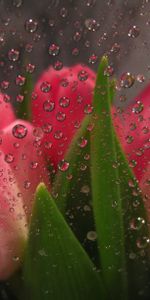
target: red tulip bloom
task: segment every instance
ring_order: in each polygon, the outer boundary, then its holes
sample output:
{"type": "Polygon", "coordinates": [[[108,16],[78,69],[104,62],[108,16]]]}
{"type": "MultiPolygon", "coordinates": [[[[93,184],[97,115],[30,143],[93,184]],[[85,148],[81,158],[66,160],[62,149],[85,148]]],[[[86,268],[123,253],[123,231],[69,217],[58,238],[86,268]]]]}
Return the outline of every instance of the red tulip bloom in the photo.
{"type": "Polygon", "coordinates": [[[44,145],[44,150],[48,158],[54,165],[57,169],[57,164],[63,159],[66,151],[75,133],[81,124],[83,117],[92,112],[92,105],[91,105],[96,76],[94,72],[87,67],[81,65],[77,65],[71,68],[64,68],[60,71],[56,71],[51,67],[42,74],[35,87],[33,95],[34,100],[32,100],[33,124],[42,127],[44,134],[45,132],[44,145]]]}
{"type": "Polygon", "coordinates": [[[46,181],[46,172],[44,160],[39,147],[37,149],[37,143],[39,146],[40,139],[37,135],[35,129],[27,122],[20,120],[16,120],[10,104],[4,102],[4,98],[2,94],[0,94],[0,142],[1,146],[0,153],[0,226],[0,280],[5,279],[11,275],[18,266],[22,257],[23,245],[27,238],[27,233],[28,223],[32,207],[35,190],[38,184],[42,181],[46,181]]]}
{"type": "MultiPolygon", "coordinates": [[[[32,107],[33,115],[33,123],[37,126],[41,126],[45,135],[44,140],[44,150],[47,156],[57,169],[58,162],[63,158],[76,131],[79,127],[85,115],[92,112],[92,100],[96,76],[94,72],[87,67],[81,65],[77,65],[71,68],[64,68],[60,71],[56,71],[51,67],[42,74],[35,87],[33,95],[32,107]]],[[[149,103],[150,87],[144,90],[123,113],[116,116],[115,108],[111,109],[115,127],[124,150],[131,165],[143,191],[143,182],[144,178],[149,176],[149,159],[150,155],[149,140],[150,139],[149,124],[150,108],[149,103]]],[[[150,194],[147,190],[149,187],[147,182],[146,187],[146,191],[150,194]]]]}

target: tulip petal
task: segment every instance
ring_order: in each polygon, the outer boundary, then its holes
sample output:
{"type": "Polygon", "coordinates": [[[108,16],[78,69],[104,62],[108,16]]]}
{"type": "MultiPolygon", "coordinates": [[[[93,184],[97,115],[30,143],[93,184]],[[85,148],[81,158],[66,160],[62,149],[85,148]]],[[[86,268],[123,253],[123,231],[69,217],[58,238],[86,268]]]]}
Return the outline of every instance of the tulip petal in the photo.
{"type": "Polygon", "coordinates": [[[24,244],[27,238],[27,222],[25,212],[23,206],[23,200],[20,191],[18,187],[13,173],[10,167],[4,160],[4,155],[1,151],[0,160],[0,166],[1,164],[0,173],[0,280],[3,280],[7,278],[17,269],[21,262],[22,257],[24,248],[24,244]]]}
{"type": "Polygon", "coordinates": [[[45,133],[44,140],[44,150],[48,157],[51,162],[54,163],[56,169],[59,161],[63,158],[68,147],[76,131],[80,126],[82,120],[85,115],[92,113],[91,101],[92,103],[92,93],[94,89],[95,73],[87,67],[81,65],[77,65],[71,68],[65,68],[59,72],[55,71],[51,68],[42,75],[37,84],[35,88],[35,94],[37,95],[37,99],[33,101],[33,122],[37,125],[43,127],[43,131],[45,131],[44,129],[48,123],[51,125],[51,132],[45,133]],[[47,93],[41,91],[41,87],[43,82],[51,82],[51,90],[47,93]]]}
{"type": "Polygon", "coordinates": [[[4,127],[9,125],[9,124],[15,120],[15,116],[12,108],[10,103],[6,103],[4,100],[4,95],[0,94],[0,130],[4,128],[4,127]]]}
{"type": "Polygon", "coordinates": [[[45,166],[45,162],[42,154],[41,147],[41,134],[39,130],[34,128],[31,124],[25,121],[21,120],[16,120],[4,129],[1,134],[2,140],[1,148],[5,154],[5,160],[11,167],[14,173],[14,175],[20,190],[23,198],[26,211],[27,214],[30,215],[32,207],[32,202],[34,198],[34,193],[36,188],[38,184],[42,181],[48,184],[47,171],[45,166]]]}

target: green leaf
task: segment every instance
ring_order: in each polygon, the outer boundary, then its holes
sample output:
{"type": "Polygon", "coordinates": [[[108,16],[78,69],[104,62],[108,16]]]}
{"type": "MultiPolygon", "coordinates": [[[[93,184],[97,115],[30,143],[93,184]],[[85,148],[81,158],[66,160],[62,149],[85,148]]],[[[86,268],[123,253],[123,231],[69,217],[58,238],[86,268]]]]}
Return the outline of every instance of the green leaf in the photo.
{"type": "Polygon", "coordinates": [[[31,120],[31,95],[33,88],[32,75],[26,72],[24,76],[26,77],[25,83],[21,89],[20,94],[20,95],[24,97],[23,100],[23,102],[19,103],[16,104],[16,112],[17,118],[29,121],[31,120]]]}
{"type": "Polygon", "coordinates": [[[85,252],[75,237],[62,216],[52,198],[43,184],[40,184],[37,190],[35,202],[30,228],[29,239],[26,251],[24,266],[25,299],[33,299],[64,300],[105,299],[103,285],[99,275],[85,252]]]}
{"type": "Polygon", "coordinates": [[[138,285],[141,275],[145,280],[147,277],[147,271],[143,263],[145,259],[138,259],[138,266],[137,270],[137,259],[131,262],[130,255],[133,254],[130,249],[134,249],[134,254],[139,255],[136,238],[139,233],[130,233],[130,221],[138,215],[145,220],[145,224],[142,230],[148,234],[147,230],[145,212],[141,196],[139,193],[137,194],[138,208],[135,210],[130,201],[134,201],[133,190],[129,186],[129,180],[136,182],[131,172],[125,159],[115,133],[111,116],[111,111],[112,91],[109,79],[104,73],[108,65],[107,58],[104,56],[99,67],[94,96],[93,107],[96,115],[94,123],[94,128],[91,137],[91,168],[92,190],[92,194],[96,227],[98,236],[99,248],[103,277],[106,285],[113,299],[129,299],[128,293],[132,293],[129,287],[134,288],[134,295],[138,296],[140,289],[138,285]]]}
{"type": "Polygon", "coordinates": [[[58,207],[59,208],[78,239],[81,243],[96,266],[99,268],[100,264],[99,259],[96,234],[93,238],[89,239],[88,236],[91,232],[95,232],[95,224],[93,216],[92,201],[91,187],[90,164],[90,132],[92,129],[92,123],[90,117],[86,117],[84,120],[80,129],[75,136],[66,155],[65,159],[69,164],[69,168],[66,172],[58,171],[54,184],[52,188],[52,192],[58,207]]]}
{"type": "Polygon", "coordinates": [[[59,207],[78,238],[94,262],[102,271],[103,276],[109,295],[113,299],[140,299],[141,294],[146,298],[150,290],[149,279],[149,261],[146,243],[140,249],[138,246],[138,241],[148,238],[148,234],[146,214],[141,194],[137,183],[124,155],[116,135],[111,116],[111,107],[114,94],[114,89],[115,81],[110,81],[108,77],[103,74],[108,65],[107,59],[103,58],[99,68],[93,104],[94,110],[94,115],[84,120],[82,126],[74,138],[65,159],[69,162],[70,166],[66,172],[58,171],[53,188],[53,193],[59,207]],[[96,230],[98,237],[98,246],[96,241],[88,241],[87,234],[91,230],[96,230]],[[79,148],[79,142],[81,138],[86,139],[88,144],[83,148],[79,148]],[[132,229],[132,222],[139,223],[138,229],[132,229]],[[95,224],[93,217],[93,207],[94,212],[95,224]],[[133,182],[133,188],[129,185],[133,182]],[[84,171],[83,165],[86,167],[84,171]],[[87,188],[88,192],[84,192],[87,188]],[[85,158],[89,157],[88,161],[85,158]]]}

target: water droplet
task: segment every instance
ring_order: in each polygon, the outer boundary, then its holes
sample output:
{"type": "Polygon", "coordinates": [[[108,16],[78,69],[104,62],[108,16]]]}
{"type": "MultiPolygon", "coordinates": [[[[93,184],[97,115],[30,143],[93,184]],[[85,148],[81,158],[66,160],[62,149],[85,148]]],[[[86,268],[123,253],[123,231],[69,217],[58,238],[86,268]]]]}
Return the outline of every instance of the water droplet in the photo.
{"type": "Polygon", "coordinates": [[[113,53],[118,53],[119,52],[121,47],[120,46],[118,43],[114,43],[112,46],[111,50],[109,50],[113,53]]]}
{"type": "Polygon", "coordinates": [[[4,160],[8,163],[12,163],[14,161],[14,157],[13,154],[9,153],[7,155],[6,153],[4,160]]]}
{"type": "Polygon", "coordinates": [[[70,99],[69,98],[64,96],[65,97],[61,97],[59,100],[59,105],[64,108],[68,107],[70,103],[70,99]]]}
{"type": "Polygon", "coordinates": [[[57,71],[61,70],[63,67],[63,62],[58,60],[55,62],[54,63],[53,68],[57,71]]]}
{"type": "Polygon", "coordinates": [[[73,48],[72,51],[72,55],[74,56],[78,56],[79,54],[79,49],[77,48],[73,48]]]}
{"type": "Polygon", "coordinates": [[[130,224],[130,228],[134,230],[138,230],[142,228],[141,227],[145,224],[145,220],[143,218],[139,217],[136,218],[131,220],[130,224]]]}
{"type": "Polygon", "coordinates": [[[46,100],[43,104],[43,108],[46,112],[50,112],[54,110],[55,106],[55,103],[49,100],[46,100]]]}
{"type": "Polygon", "coordinates": [[[84,108],[84,113],[87,114],[91,114],[93,111],[93,106],[91,104],[87,104],[84,108]]]}
{"type": "Polygon", "coordinates": [[[120,82],[121,87],[125,88],[129,88],[132,87],[135,81],[135,79],[133,75],[129,72],[125,72],[127,73],[123,73],[121,77],[120,82]]]}
{"type": "Polygon", "coordinates": [[[89,57],[88,62],[91,64],[95,64],[97,62],[98,58],[99,57],[95,54],[93,54],[89,57]]]}
{"type": "Polygon", "coordinates": [[[31,182],[27,180],[25,181],[24,182],[24,187],[25,189],[29,189],[31,186],[31,182]]]}
{"type": "Polygon", "coordinates": [[[15,80],[16,84],[16,85],[21,86],[23,86],[25,84],[26,78],[24,76],[18,75],[16,78],[16,82],[15,80]]]}
{"type": "Polygon", "coordinates": [[[87,239],[91,241],[95,241],[97,238],[97,233],[94,231],[89,231],[87,234],[87,239]]]}
{"type": "Polygon", "coordinates": [[[139,83],[143,83],[145,80],[145,76],[142,74],[138,74],[136,77],[136,79],[139,83]]]}
{"type": "Polygon", "coordinates": [[[9,103],[11,99],[9,95],[5,93],[4,95],[3,93],[4,98],[4,102],[9,103]]]}
{"type": "Polygon", "coordinates": [[[23,2],[23,0],[13,0],[13,6],[17,8],[21,7],[21,6],[23,2]]]}
{"type": "Polygon", "coordinates": [[[28,64],[27,64],[26,68],[26,72],[32,74],[33,73],[35,69],[35,65],[34,65],[30,63],[28,64]]]}
{"type": "Polygon", "coordinates": [[[104,75],[109,77],[113,75],[114,73],[114,68],[112,66],[108,66],[104,71],[104,75]]]}
{"type": "Polygon", "coordinates": [[[88,74],[85,70],[81,70],[78,74],[78,79],[81,81],[86,81],[88,78],[88,74]]]}
{"type": "Polygon", "coordinates": [[[38,162],[34,161],[33,160],[30,164],[31,169],[36,169],[38,166],[38,162]]]}
{"type": "Polygon", "coordinates": [[[91,7],[93,7],[95,5],[96,1],[97,0],[85,0],[86,6],[91,7]]]}
{"type": "Polygon", "coordinates": [[[25,22],[25,27],[26,31],[30,33],[34,33],[37,29],[38,25],[38,22],[36,20],[30,19],[25,22]]]}
{"type": "Polygon", "coordinates": [[[62,9],[61,7],[60,14],[62,18],[65,18],[67,16],[68,12],[68,11],[64,6],[62,9]]]}
{"type": "Polygon", "coordinates": [[[140,30],[138,26],[135,25],[131,27],[128,32],[128,36],[132,38],[135,38],[139,36],[140,32],[140,30]]]}
{"type": "Polygon", "coordinates": [[[98,30],[100,26],[100,25],[95,19],[91,18],[87,19],[85,21],[85,26],[89,31],[93,31],[94,32],[98,30]]]}
{"type": "Polygon", "coordinates": [[[86,139],[83,137],[81,137],[78,142],[78,146],[81,148],[85,148],[85,146],[86,146],[88,142],[87,139],[86,139]]]}
{"type": "Polygon", "coordinates": [[[69,162],[68,162],[64,160],[60,161],[58,165],[58,169],[63,172],[67,171],[69,167],[69,162]]]}
{"type": "Polygon", "coordinates": [[[12,132],[13,136],[20,139],[24,138],[27,134],[28,130],[27,129],[24,125],[20,124],[15,125],[12,129],[12,132]]]}
{"type": "Polygon", "coordinates": [[[58,140],[62,138],[63,136],[63,132],[61,130],[57,130],[54,134],[54,138],[58,140]]]}
{"type": "Polygon", "coordinates": [[[19,58],[19,51],[14,49],[10,49],[12,50],[9,50],[8,55],[9,60],[14,62],[18,60],[19,58]]]}
{"type": "Polygon", "coordinates": [[[52,124],[51,124],[47,122],[48,123],[44,123],[42,127],[43,132],[46,133],[50,133],[51,132],[53,127],[52,128],[52,124]]]}
{"type": "Polygon", "coordinates": [[[1,87],[4,91],[5,90],[9,87],[10,83],[9,81],[2,81],[1,83],[1,87]]]}
{"type": "Polygon", "coordinates": [[[81,192],[85,194],[89,194],[90,190],[90,189],[88,185],[84,185],[83,187],[82,185],[81,192]]]}
{"type": "Polygon", "coordinates": [[[129,136],[129,134],[126,138],[127,143],[130,144],[134,141],[134,137],[133,136],[129,136]]]}
{"type": "Polygon", "coordinates": [[[42,84],[40,86],[41,91],[45,93],[48,93],[49,92],[51,88],[51,84],[49,82],[46,81],[42,82],[42,84]]]}
{"type": "Polygon", "coordinates": [[[20,94],[18,96],[17,94],[16,101],[16,102],[21,103],[24,101],[24,96],[20,94]]]}
{"type": "Polygon", "coordinates": [[[138,248],[140,249],[144,249],[145,248],[149,245],[150,241],[150,239],[148,237],[144,236],[140,238],[139,238],[136,243],[138,248]]]}
{"type": "Polygon", "coordinates": [[[60,49],[59,45],[55,44],[51,44],[49,47],[49,51],[48,49],[49,55],[53,56],[57,56],[59,53],[60,49]]]}
{"type": "Polygon", "coordinates": [[[56,116],[56,119],[61,122],[65,120],[66,118],[66,114],[62,112],[58,112],[56,116]]]}
{"type": "Polygon", "coordinates": [[[31,44],[26,44],[25,48],[26,52],[31,53],[33,49],[33,45],[31,44]]]}
{"type": "Polygon", "coordinates": [[[140,101],[136,101],[136,103],[132,109],[132,112],[136,114],[138,114],[142,112],[144,108],[144,106],[142,102],[140,101]]]}

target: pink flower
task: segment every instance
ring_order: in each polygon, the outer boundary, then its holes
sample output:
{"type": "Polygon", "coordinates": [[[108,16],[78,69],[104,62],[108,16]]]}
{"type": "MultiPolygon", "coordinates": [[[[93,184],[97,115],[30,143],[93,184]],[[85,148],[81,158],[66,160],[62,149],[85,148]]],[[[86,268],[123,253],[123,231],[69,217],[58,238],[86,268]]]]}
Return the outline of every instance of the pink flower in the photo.
{"type": "Polygon", "coordinates": [[[44,151],[49,160],[53,163],[56,169],[59,161],[63,159],[66,151],[75,133],[81,124],[83,117],[92,112],[92,105],[91,105],[95,80],[95,73],[87,67],[81,65],[77,65],[71,68],[66,67],[59,71],[56,71],[51,67],[42,74],[35,87],[33,95],[34,100],[32,100],[33,123],[37,126],[41,126],[45,134],[44,137],[44,151]]]}
{"type": "Polygon", "coordinates": [[[31,212],[33,200],[35,190],[38,183],[42,181],[47,182],[45,165],[44,160],[39,147],[40,141],[40,137],[36,136],[37,132],[30,123],[20,120],[16,120],[10,104],[4,102],[4,98],[2,94],[0,94],[0,142],[1,146],[0,153],[0,191],[1,195],[0,204],[0,280],[5,279],[11,275],[18,267],[21,262],[24,247],[23,246],[27,238],[28,224],[31,212]]]}
{"type": "MultiPolygon", "coordinates": [[[[41,126],[45,132],[44,141],[44,150],[50,162],[54,163],[56,169],[59,162],[64,156],[69,145],[76,131],[79,127],[85,115],[92,112],[92,100],[96,77],[95,73],[85,66],[81,65],[77,65],[70,68],[65,67],[60,71],[56,71],[51,67],[42,74],[36,85],[34,90],[32,103],[33,123],[37,126],[41,126]]],[[[130,164],[138,180],[143,191],[146,189],[146,192],[150,195],[148,183],[145,179],[149,177],[149,159],[150,155],[149,140],[150,139],[149,124],[150,108],[149,103],[150,87],[149,87],[143,91],[124,112],[125,113],[116,115],[116,111],[114,107],[112,109],[112,115],[117,132],[130,164]]]]}

